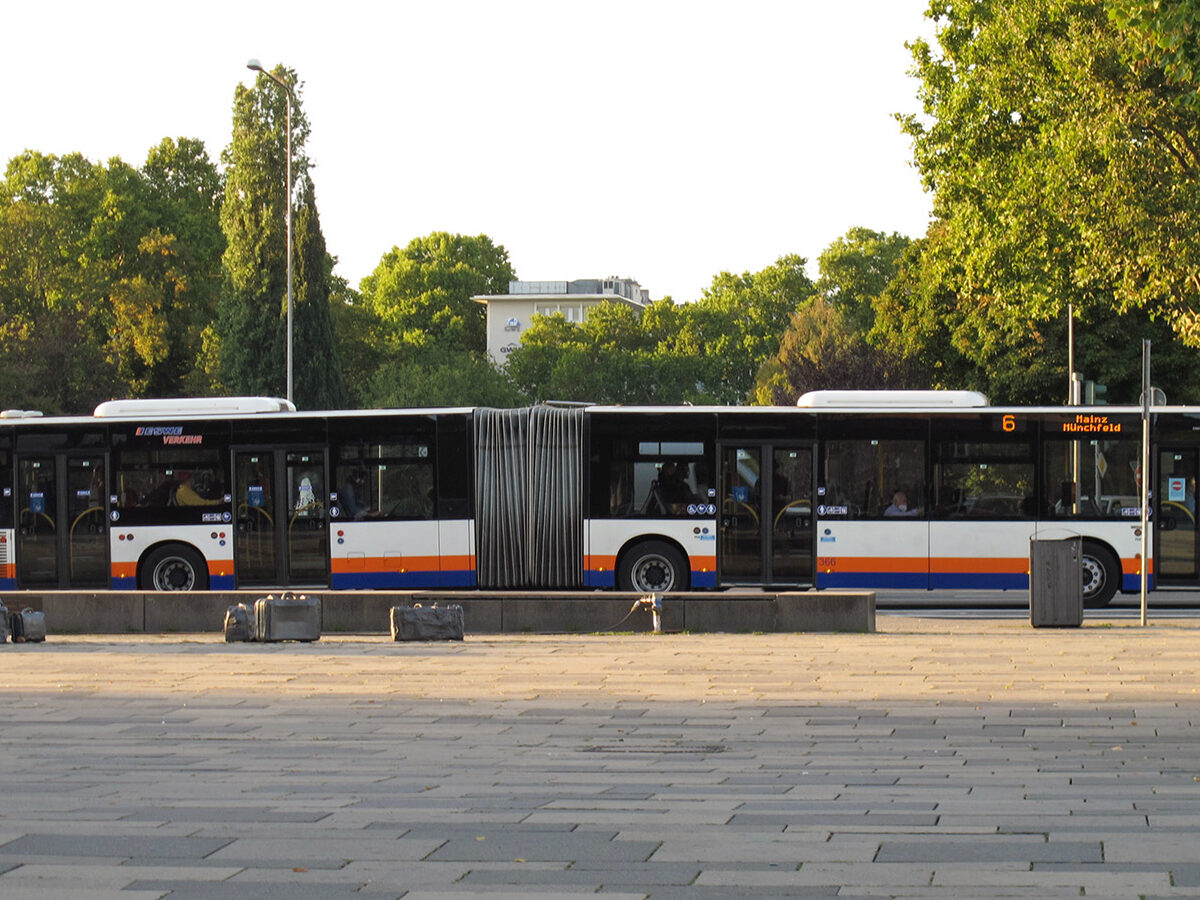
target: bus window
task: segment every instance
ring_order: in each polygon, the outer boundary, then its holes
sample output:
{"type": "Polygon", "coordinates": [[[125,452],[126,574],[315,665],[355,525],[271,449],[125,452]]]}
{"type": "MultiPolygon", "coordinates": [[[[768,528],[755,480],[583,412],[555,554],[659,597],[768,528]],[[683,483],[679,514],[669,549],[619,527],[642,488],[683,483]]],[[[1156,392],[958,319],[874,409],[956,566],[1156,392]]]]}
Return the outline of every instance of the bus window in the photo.
{"type": "Polygon", "coordinates": [[[1033,518],[1036,514],[1034,495],[1034,466],[1030,445],[1024,442],[947,441],[939,444],[934,470],[933,517],[943,519],[1014,519],[1033,518]]]}
{"type": "Polygon", "coordinates": [[[345,444],[339,448],[335,473],[337,517],[344,520],[384,519],[397,520],[421,520],[434,518],[434,469],[430,445],[426,443],[365,443],[345,444]]]}
{"type": "Polygon", "coordinates": [[[895,440],[862,438],[828,440],[825,444],[823,484],[825,488],[824,506],[840,511],[836,515],[854,519],[895,518],[912,518],[924,515],[925,499],[925,443],[918,440],[895,440]]]}
{"type": "Polygon", "coordinates": [[[604,482],[608,487],[607,508],[596,509],[593,513],[606,518],[670,518],[715,514],[715,490],[712,483],[711,467],[704,455],[704,442],[627,440],[613,442],[608,472],[604,482]]]}
{"type": "Polygon", "coordinates": [[[1137,474],[1140,469],[1141,444],[1136,440],[1047,440],[1045,444],[1045,494],[1041,514],[1061,518],[1140,518],[1140,485],[1137,474]]]}
{"type": "Polygon", "coordinates": [[[135,509],[160,510],[180,506],[214,506],[224,504],[227,489],[219,451],[199,448],[161,448],[157,449],[125,449],[119,454],[114,470],[116,508],[125,511],[135,509]]]}
{"type": "Polygon", "coordinates": [[[11,459],[8,450],[0,450],[0,528],[13,528],[13,493],[11,459]]]}

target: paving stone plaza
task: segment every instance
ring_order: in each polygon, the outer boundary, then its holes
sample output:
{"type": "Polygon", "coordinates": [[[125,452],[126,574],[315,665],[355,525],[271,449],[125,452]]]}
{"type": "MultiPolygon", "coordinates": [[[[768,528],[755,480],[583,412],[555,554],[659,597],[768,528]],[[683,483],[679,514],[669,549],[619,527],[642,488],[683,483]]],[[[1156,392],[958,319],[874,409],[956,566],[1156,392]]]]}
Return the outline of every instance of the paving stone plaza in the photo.
{"type": "Polygon", "coordinates": [[[1200,621],[1153,619],[1151,626],[1089,618],[1082,629],[1033,629],[1021,621],[879,616],[876,634],[487,636],[450,644],[396,644],[379,635],[324,637],[318,644],[225,644],[220,635],[58,636],[44,644],[0,646],[6,700],[0,711],[0,898],[135,900],[154,898],[421,898],[610,895],[632,897],[1200,898],[1200,621]]]}

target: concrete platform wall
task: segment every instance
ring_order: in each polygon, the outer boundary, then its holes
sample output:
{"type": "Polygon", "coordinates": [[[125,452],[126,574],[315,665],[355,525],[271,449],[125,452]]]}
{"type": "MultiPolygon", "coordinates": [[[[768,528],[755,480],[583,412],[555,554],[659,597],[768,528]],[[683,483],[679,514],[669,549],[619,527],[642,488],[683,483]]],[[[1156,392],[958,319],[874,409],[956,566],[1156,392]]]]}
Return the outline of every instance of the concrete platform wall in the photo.
{"type": "MultiPolygon", "coordinates": [[[[652,630],[652,616],[646,609],[633,609],[640,595],[614,592],[570,593],[516,591],[504,592],[449,591],[371,592],[312,591],[322,598],[323,633],[387,633],[391,606],[404,605],[460,604],[463,608],[467,633],[583,633],[613,631],[645,632],[652,630]]],[[[667,632],[875,632],[875,593],[814,591],[777,593],[745,592],[667,594],[663,599],[661,626],[667,632]]],[[[226,607],[237,602],[253,602],[263,591],[171,593],[139,592],[47,592],[10,594],[2,598],[10,610],[28,607],[45,611],[49,633],[121,634],[126,633],[184,633],[221,631],[226,607]]]]}

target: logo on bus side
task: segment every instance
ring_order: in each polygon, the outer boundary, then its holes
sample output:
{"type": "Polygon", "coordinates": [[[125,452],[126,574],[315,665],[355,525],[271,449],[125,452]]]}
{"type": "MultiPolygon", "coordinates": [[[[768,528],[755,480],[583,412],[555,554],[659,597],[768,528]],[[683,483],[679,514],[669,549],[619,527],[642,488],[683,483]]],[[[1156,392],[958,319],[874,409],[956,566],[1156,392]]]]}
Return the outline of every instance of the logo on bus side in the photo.
{"type": "Polygon", "coordinates": [[[203,435],[189,435],[183,433],[183,426],[138,426],[135,431],[135,437],[162,437],[163,445],[198,445],[203,443],[203,435]]]}

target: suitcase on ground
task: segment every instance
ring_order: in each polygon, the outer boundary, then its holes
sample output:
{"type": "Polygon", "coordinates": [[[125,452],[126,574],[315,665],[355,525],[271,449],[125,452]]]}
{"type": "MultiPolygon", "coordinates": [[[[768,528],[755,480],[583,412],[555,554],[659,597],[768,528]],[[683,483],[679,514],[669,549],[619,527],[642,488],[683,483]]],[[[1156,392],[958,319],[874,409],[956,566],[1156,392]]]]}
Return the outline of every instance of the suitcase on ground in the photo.
{"type": "Polygon", "coordinates": [[[47,632],[44,612],[26,608],[21,611],[12,613],[9,617],[9,625],[13,643],[36,642],[45,642],[47,632]]]}
{"type": "Polygon", "coordinates": [[[390,612],[391,633],[393,641],[410,641],[463,640],[464,634],[463,608],[459,605],[423,607],[419,604],[411,607],[393,607],[390,612]]]}
{"type": "Polygon", "coordinates": [[[249,604],[243,602],[232,605],[227,608],[224,622],[225,642],[251,642],[257,639],[256,619],[253,607],[249,604]]]}
{"type": "Polygon", "coordinates": [[[10,635],[10,622],[9,613],[5,605],[0,602],[0,643],[6,643],[10,635]]]}
{"type": "Polygon", "coordinates": [[[309,642],[319,640],[321,630],[321,598],[284,592],[277,598],[272,595],[256,600],[254,607],[257,641],[264,642],[295,641],[309,642]]]}

